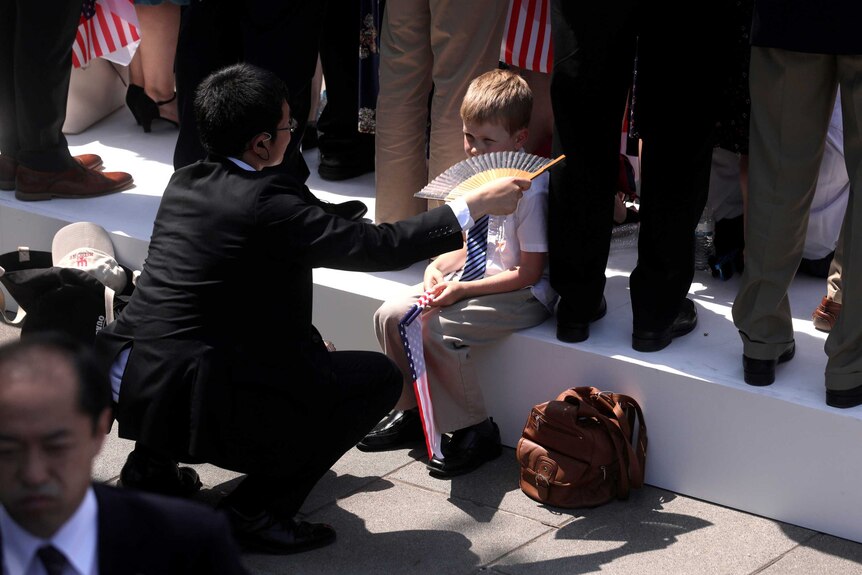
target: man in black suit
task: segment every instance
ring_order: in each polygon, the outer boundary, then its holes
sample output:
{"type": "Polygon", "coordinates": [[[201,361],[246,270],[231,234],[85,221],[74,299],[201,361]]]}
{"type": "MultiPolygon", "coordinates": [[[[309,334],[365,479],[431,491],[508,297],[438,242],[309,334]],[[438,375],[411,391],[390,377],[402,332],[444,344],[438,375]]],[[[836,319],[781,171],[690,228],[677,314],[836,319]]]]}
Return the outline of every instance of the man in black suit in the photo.
{"type": "Polygon", "coordinates": [[[12,574],[39,573],[38,562],[49,575],[69,572],[62,569],[71,567],[75,573],[132,574],[245,573],[225,517],[200,504],[175,500],[91,483],[92,462],[102,445],[111,420],[111,397],[107,376],[78,344],[59,335],[41,334],[0,347],[0,550],[0,572],[12,574]]]}
{"type": "Polygon", "coordinates": [[[213,73],[200,85],[195,100],[198,129],[209,157],[176,172],[164,192],[151,237],[147,260],[130,301],[117,321],[100,331],[95,344],[104,360],[112,365],[120,436],[138,441],[122,473],[137,487],[158,490],[183,481],[183,474],[165,460],[207,462],[248,475],[222,503],[242,544],[270,553],[292,553],[332,543],[336,534],[330,526],[293,520],[308,493],[333,464],[391,410],[401,393],[403,376],[397,366],[380,352],[329,351],[312,323],[313,267],[363,271],[397,269],[463,245],[463,230],[485,213],[502,214],[513,212],[529,180],[502,178],[442,207],[397,223],[377,226],[333,215],[322,208],[302,181],[293,175],[261,170],[280,163],[292,139],[293,124],[286,85],[273,73],[248,64],[237,64],[213,73]]]}
{"type": "Polygon", "coordinates": [[[53,198],[87,198],[120,191],[132,184],[132,176],[123,172],[101,172],[94,170],[103,164],[101,158],[93,153],[72,158],[62,130],[65,119],[72,63],[72,48],[82,9],[81,0],[65,0],[51,3],[49,10],[43,3],[28,0],[0,0],[0,190],[16,190],[15,197],[23,201],[46,200],[53,198]]]}

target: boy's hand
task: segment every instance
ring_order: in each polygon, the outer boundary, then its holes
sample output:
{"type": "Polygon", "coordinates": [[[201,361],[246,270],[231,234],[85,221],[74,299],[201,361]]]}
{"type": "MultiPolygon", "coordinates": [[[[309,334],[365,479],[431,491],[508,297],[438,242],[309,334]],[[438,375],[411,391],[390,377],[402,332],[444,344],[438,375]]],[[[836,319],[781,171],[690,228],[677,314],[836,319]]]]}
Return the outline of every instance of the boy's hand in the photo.
{"type": "Polygon", "coordinates": [[[430,305],[440,307],[448,306],[457,302],[465,297],[464,290],[464,284],[458,281],[443,281],[432,288],[434,298],[430,305]]]}
{"type": "Polygon", "coordinates": [[[426,268],[423,281],[423,286],[426,291],[432,290],[436,286],[444,281],[444,274],[432,264],[429,264],[426,268]]]}
{"type": "Polygon", "coordinates": [[[509,176],[496,179],[483,185],[475,190],[462,196],[469,207],[470,214],[474,221],[486,214],[497,215],[506,215],[514,212],[524,191],[530,188],[531,180],[509,176]]]}

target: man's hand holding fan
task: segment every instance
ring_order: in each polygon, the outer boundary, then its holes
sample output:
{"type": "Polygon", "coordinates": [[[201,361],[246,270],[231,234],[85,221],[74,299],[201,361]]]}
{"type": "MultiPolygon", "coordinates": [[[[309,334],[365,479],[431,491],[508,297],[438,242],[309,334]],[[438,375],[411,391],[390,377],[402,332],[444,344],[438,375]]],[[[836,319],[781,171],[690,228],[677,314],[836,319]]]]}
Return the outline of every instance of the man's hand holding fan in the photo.
{"type": "MultiPolygon", "coordinates": [[[[501,178],[511,178],[512,182],[530,181],[566,158],[562,155],[552,159],[522,152],[503,151],[489,153],[471,157],[454,165],[439,175],[414,196],[425,199],[449,201],[462,196],[467,200],[479,192],[483,192],[490,182],[495,182],[501,178]]],[[[503,214],[505,212],[496,212],[487,211],[483,213],[503,214]]],[[[516,204],[508,213],[514,211],[516,204]]],[[[528,185],[521,190],[529,189],[528,185]]]]}

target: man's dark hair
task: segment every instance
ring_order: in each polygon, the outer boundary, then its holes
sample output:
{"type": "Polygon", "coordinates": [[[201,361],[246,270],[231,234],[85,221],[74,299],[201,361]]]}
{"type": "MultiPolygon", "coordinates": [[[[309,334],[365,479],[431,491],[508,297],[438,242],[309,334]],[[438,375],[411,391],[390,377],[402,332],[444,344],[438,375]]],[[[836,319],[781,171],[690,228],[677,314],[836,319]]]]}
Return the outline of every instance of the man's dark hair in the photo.
{"type": "Polygon", "coordinates": [[[25,364],[37,361],[41,358],[52,354],[69,363],[77,379],[78,391],[78,407],[81,413],[90,416],[95,431],[100,416],[106,408],[112,406],[112,393],[108,375],[99,365],[89,347],[60,332],[45,331],[36,333],[0,346],[0,376],[2,376],[4,366],[20,362],[25,364]]]}
{"type": "Polygon", "coordinates": [[[201,143],[208,153],[224,156],[240,157],[253,137],[262,132],[268,132],[274,140],[280,136],[276,129],[282,118],[282,105],[288,98],[288,89],[282,80],[272,72],[247,63],[240,63],[223,68],[211,74],[201,82],[195,93],[194,108],[201,143]]]}

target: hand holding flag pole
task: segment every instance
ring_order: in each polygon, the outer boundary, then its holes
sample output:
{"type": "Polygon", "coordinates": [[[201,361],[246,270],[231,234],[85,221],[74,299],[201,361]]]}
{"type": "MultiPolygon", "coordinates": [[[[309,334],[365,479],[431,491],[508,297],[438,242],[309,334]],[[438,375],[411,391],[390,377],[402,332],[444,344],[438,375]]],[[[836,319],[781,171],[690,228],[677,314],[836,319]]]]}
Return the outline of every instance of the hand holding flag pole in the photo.
{"type": "Polygon", "coordinates": [[[441,460],[443,456],[441,449],[442,437],[436,426],[424,358],[421,312],[433,302],[434,296],[433,289],[425,292],[410,308],[399,322],[399,330],[410,367],[414,390],[416,397],[426,442],[426,446],[429,459],[436,457],[441,460]]]}

